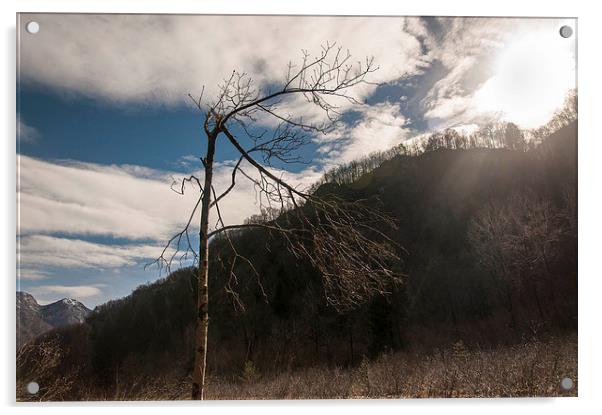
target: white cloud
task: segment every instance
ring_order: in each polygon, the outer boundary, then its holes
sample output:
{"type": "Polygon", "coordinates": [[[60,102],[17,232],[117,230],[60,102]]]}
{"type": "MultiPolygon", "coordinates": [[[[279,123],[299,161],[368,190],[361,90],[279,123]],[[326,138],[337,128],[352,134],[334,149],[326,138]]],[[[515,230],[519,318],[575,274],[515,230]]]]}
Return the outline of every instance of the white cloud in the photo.
{"type": "MultiPolygon", "coordinates": [[[[494,51],[503,43],[503,39],[510,33],[516,32],[518,28],[538,25],[542,19],[490,18],[467,18],[461,17],[457,18],[441,17],[435,19],[439,28],[437,33],[430,33],[424,38],[429,50],[428,59],[441,61],[447,68],[452,69],[466,57],[475,57],[482,58],[494,51]]],[[[479,59],[479,63],[483,63],[483,59],[479,59]]]]}
{"type": "Polygon", "coordinates": [[[17,117],[16,129],[17,135],[17,139],[23,142],[30,142],[28,143],[34,142],[38,139],[40,135],[37,129],[27,124],[21,119],[20,114],[17,117]]]}
{"type": "Polygon", "coordinates": [[[316,139],[324,151],[325,156],[323,161],[326,167],[348,162],[377,151],[387,150],[404,141],[408,136],[410,130],[406,126],[406,119],[401,112],[399,105],[386,102],[370,106],[365,104],[359,108],[360,119],[352,125],[343,125],[331,134],[316,139]]]}
{"type": "Polygon", "coordinates": [[[556,110],[563,104],[567,91],[576,87],[574,51],[571,51],[572,42],[559,36],[555,29],[545,31],[534,31],[510,42],[498,56],[494,65],[495,74],[484,83],[475,93],[473,99],[474,106],[482,112],[500,112],[503,117],[525,128],[532,128],[540,126],[550,120],[556,110]]]}
{"type": "Polygon", "coordinates": [[[447,119],[465,111],[468,105],[468,99],[464,95],[466,92],[462,83],[462,79],[468,71],[472,69],[476,61],[474,57],[469,56],[454,62],[454,66],[450,70],[444,77],[436,82],[423,100],[426,111],[424,115],[427,118],[432,118],[447,119]]]}
{"type": "MultiPolygon", "coordinates": [[[[184,178],[184,174],[129,165],[103,165],[70,161],[48,162],[19,154],[19,184],[18,195],[20,208],[18,228],[20,235],[45,234],[65,234],[75,236],[104,236],[121,237],[133,240],[140,239],[164,240],[182,227],[188,218],[199,195],[197,186],[187,185],[183,196],[171,190],[172,180],[184,178]]],[[[246,218],[258,212],[260,206],[256,203],[253,183],[238,173],[235,188],[219,205],[227,224],[240,223],[246,218]]],[[[307,187],[319,178],[320,173],[312,166],[298,173],[271,168],[274,174],[285,177],[293,186],[307,187]]],[[[227,161],[216,163],[214,170],[214,186],[218,195],[231,184],[231,173],[234,163],[227,161]]],[[[240,165],[252,177],[257,177],[253,168],[247,162],[240,165]]],[[[193,172],[203,182],[203,172],[193,172]]]]}
{"type": "Polygon", "coordinates": [[[77,286],[55,285],[41,285],[43,286],[32,287],[30,291],[38,301],[41,304],[46,304],[52,301],[55,301],[57,296],[79,299],[96,297],[102,294],[102,290],[97,286],[91,285],[77,286]]]}
{"type": "MultiPolygon", "coordinates": [[[[159,256],[163,246],[155,245],[140,245],[136,244],[116,245],[99,244],[77,239],[62,238],[45,235],[32,235],[21,237],[18,246],[18,251],[21,267],[34,267],[28,271],[21,270],[21,274],[25,276],[30,275],[31,271],[36,271],[35,267],[53,267],[109,269],[134,265],[140,262],[145,262],[159,256]]],[[[37,270],[37,272],[45,272],[37,270]]]]}
{"type": "MultiPolygon", "coordinates": [[[[197,94],[205,84],[206,97],[215,97],[216,85],[234,69],[250,73],[261,86],[283,79],[288,61],[300,59],[302,48],[316,55],[324,42],[334,42],[350,50],[355,60],[373,55],[380,69],[371,80],[377,82],[394,80],[405,74],[418,72],[424,63],[416,33],[420,31],[421,21],[417,18],[381,17],[252,16],[103,15],[68,14],[44,14],[30,16],[41,24],[40,33],[35,36],[22,36],[20,45],[21,80],[55,88],[65,93],[76,93],[118,102],[138,102],[168,104],[180,103],[186,100],[187,93],[197,94]]],[[[359,94],[369,93],[374,87],[365,87],[359,94]]]]}
{"type": "Polygon", "coordinates": [[[452,127],[452,129],[461,134],[465,135],[469,135],[476,132],[479,128],[479,125],[475,124],[463,124],[452,127]]]}
{"type": "Polygon", "coordinates": [[[430,47],[428,58],[440,61],[448,70],[444,76],[434,84],[424,99],[425,118],[430,121],[430,128],[444,128],[461,124],[482,123],[494,119],[501,119],[514,122],[525,128],[535,127],[548,121],[554,111],[561,105],[568,90],[575,87],[575,39],[564,39],[559,36],[558,29],[562,24],[574,24],[572,20],[554,19],[439,19],[438,23],[444,28],[442,37],[430,36],[426,40],[430,47]]]}
{"type": "MultiPolygon", "coordinates": [[[[20,201],[19,232],[23,234],[38,232],[49,233],[58,232],[77,235],[106,235],[133,238],[164,237],[180,219],[177,214],[184,214],[186,202],[169,190],[170,182],[168,176],[160,180],[146,177],[152,176],[149,172],[141,171],[136,172],[133,167],[103,166],[85,163],[52,163],[21,155],[19,155],[19,188],[18,196],[20,201]],[[164,218],[165,211],[175,212],[172,216],[164,218]]],[[[191,196],[183,196],[190,202],[191,196]]]]}
{"type": "MultiPolygon", "coordinates": [[[[145,168],[138,166],[104,166],[96,164],[64,161],[53,163],[19,155],[19,234],[26,235],[38,233],[92,236],[97,235],[141,239],[166,240],[185,223],[199,195],[198,189],[188,185],[183,196],[172,191],[170,187],[174,177],[182,177],[182,174],[145,168]]],[[[241,176],[236,188],[221,205],[227,223],[237,223],[257,212],[258,207],[254,202],[253,185],[241,176]]],[[[230,167],[224,163],[215,168],[215,188],[218,193],[230,184],[230,167]]]]}
{"type": "Polygon", "coordinates": [[[19,280],[36,281],[40,280],[45,279],[51,276],[51,274],[45,271],[37,269],[29,268],[25,268],[21,267],[18,271],[17,276],[19,280]]]}
{"type": "MultiPolygon", "coordinates": [[[[159,255],[163,246],[186,222],[199,194],[198,189],[188,186],[183,197],[169,189],[173,176],[182,176],[173,173],[136,166],[106,166],[68,161],[52,163],[21,155],[19,159],[20,177],[18,196],[19,200],[19,262],[22,278],[31,280],[44,278],[47,267],[112,269],[146,263],[159,255]],[[98,244],[80,238],[107,236],[125,238],[125,244],[98,244]],[[141,244],[134,241],[146,239],[154,242],[141,244]]],[[[242,223],[244,219],[258,212],[260,206],[252,183],[239,173],[236,188],[219,204],[225,224],[242,223]]],[[[298,174],[271,168],[273,173],[288,180],[293,186],[305,188],[319,178],[320,173],[312,167],[298,174]]],[[[214,179],[215,187],[218,194],[230,185],[232,164],[223,162],[216,165],[214,179]]],[[[190,235],[198,234],[198,210],[190,228],[190,235]]],[[[257,174],[243,163],[246,172],[253,177],[257,174]]],[[[216,224],[217,218],[213,210],[210,225],[216,224]]]]}

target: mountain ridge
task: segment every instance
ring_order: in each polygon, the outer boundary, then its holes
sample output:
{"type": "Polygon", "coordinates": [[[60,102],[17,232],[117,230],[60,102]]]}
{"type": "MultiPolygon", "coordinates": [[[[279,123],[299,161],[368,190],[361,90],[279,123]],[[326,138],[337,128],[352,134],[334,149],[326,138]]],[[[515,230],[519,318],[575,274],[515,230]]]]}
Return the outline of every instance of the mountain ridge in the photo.
{"type": "Polygon", "coordinates": [[[85,305],[76,299],[66,298],[44,305],[39,304],[33,295],[23,291],[16,291],[16,298],[17,328],[17,348],[19,348],[30,340],[42,334],[55,328],[73,324],[82,323],[91,312],[85,305]]]}

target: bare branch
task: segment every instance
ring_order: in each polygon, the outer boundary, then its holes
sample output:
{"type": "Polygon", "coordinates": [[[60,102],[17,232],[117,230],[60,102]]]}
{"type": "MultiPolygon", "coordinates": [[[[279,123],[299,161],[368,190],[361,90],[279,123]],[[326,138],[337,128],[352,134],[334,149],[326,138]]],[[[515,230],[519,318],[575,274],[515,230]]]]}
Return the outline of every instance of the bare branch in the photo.
{"type": "MultiPolygon", "coordinates": [[[[221,114],[217,125],[219,131],[232,118],[262,110],[284,121],[288,118],[277,115],[273,107],[275,99],[295,94],[302,95],[307,101],[320,107],[332,122],[338,115],[338,106],[330,103],[326,97],[340,97],[352,103],[360,103],[357,99],[348,93],[355,85],[371,83],[366,80],[367,75],[376,71],[373,58],[367,58],[365,62],[350,63],[351,55],[348,51],[343,55],[341,47],[335,48],[335,44],[327,44],[322,47],[322,53],[311,61],[307,52],[303,51],[302,62],[296,74],[291,74],[294,65],[289,64],[287,79],[282,88],[274,92],[267,92],[263,94],[254,89],[251,79],[247,74],[234,72],[231,78],[221,86],[221,93],[213,109],[221,114]]],[[[303,128],[322,130],[322,128],[308,123],[303,125],[303,128]]]]}
{"type": "MultiPolygon", "coordinates": [[[[255,277],[260,276],[247,258],[243,258],[231,237],[231,232],[258,229],[284,238],[289,251],[297,258],[304,258],[321,273],[328,302],[340,309],[353,307],[376,293],[386,293],[393,284],[400,281],[400,275],[393,271],[399,261],[397,244],[388,234],[396,228],[396,223],[385,214],[371,207],[375,200],[350,202],[333,196],[326,198],[304,191],[290,184],[259,161],[269,166],[273,159],[285,163],[301,163],[302,159],[299,150],[311,141],[313,135],[328,132],[341,114],[341,99],[354,105],[360,101],[349,93],[357,85],[370,83],[366,77],[377,69],[371,57],[362,62],[352,62],[350,52],[327,42],[318,56],[312,58],[307,51],[303,51],[300,65],[289,64],[286,78],[280,89],[257,89],[247,73],[234,71],[219,86],[218,96],[205,113],[204,130],[211,144],[223,133],[238,152],[240,156],[231,173],[231,184],[218,196],[211,185],[214,200],[202,209],[215,209],[217,214],[215,229],[201,237],[210,239],[222,234],[227,239],[234,255],[230,268],[230,275],[227,290],[234,291],[232,286],[238,282],[234,267],[237,260],[247,263],[255,277]],[[225,225],[219,204],[235,187],[238,172],[250,180],[254,185],[261,211],[265,213],[265,217],[242,224],[225,225]],[[326,122],[290,116],[283,108],[292,96],[302,97],[305,101],[320,108],[326,116],[326,122]],[[269,134],[267,128],[257,128],[261,116],[266,116],[279,122],[269,134]],[[251,145],[244,145],[229,126],[230,121],[235,122],[251,145]],[[256,172],[250,175],[242,167],[245,160],[256,172]]],[[[212,164],[202,157],[203,165],[206,171],[212,170],[212,164]]],[[[177,234],[170,242],[178,244],[182,234],[177,234]]],[[[201,98],[193,101],[202,111],[201,98]]],[[[181,182],[179,193],[183,193],[185,180],[181,182]]],[[[201,189],[199,180],[192,176],[186,181],[195,180],[201,189]]]]}
{"type": "Polygon", "coordinates": [[[203,197],[202,191],[186,223],[181,231],[177,233],[167,242],[158,258],[151,262],[145,265],[145,269],[153,265],[157,265],[160,270],[164,267],[170,272],[173,261],[181,250],[180,246],[183,238],[185,238],[186,244],[186,248],[180,258],[180,262],[181,262],[187,259],[188,253],[191,253],[193,257],[193,265],[198,259],[198,254],[194,248],[191,239],[190,241],[189,229],[203,197]],[[175,243],[175,247],[170,256],[168,253],[169,249],[172,248],[172,243],[175,243]]]}
{"type": "Polygon", "coordinates": [[[249,155],[247,151],[243,148],[233,135],[231,134],[227,128],[223,127],[222,126],[222,130],[229,140],[244,158],[260,172],[272,180],[288,190],[293,193],[303,197],[308,197],[310,196],[299,191],[293,187],[289,185],[274,175],[249,155]]]}
{"type": "MultiPolygon", "coordinates": [[[[217,205],[219,201],[225,197],[235,186],[236,182],[236,174],[242,161],[243,161],[243,156],[241,156],[238,161],[234,167],[232,171],[231,179],[231,183],[229,187],[221,194],[217,197],[216,196],[214,200],[210,205],[210,207],[217,205]]],[[[215,192],[214,195],[215,197],[215,192]]]]}

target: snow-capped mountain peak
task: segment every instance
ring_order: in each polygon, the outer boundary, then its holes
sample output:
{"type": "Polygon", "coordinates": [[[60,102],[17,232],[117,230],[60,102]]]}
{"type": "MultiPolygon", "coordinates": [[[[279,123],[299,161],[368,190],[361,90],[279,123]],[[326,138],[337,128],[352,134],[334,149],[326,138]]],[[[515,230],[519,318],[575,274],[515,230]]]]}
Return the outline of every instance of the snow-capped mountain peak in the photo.
{"type": "Polygon", "coordinates": [[[17,342],[19,346],[31,339],[53,328],[68,325],[82,323],[91,311],[83,303],[71,298],[64,298],[56,302],[45,305],[40,305],[31,294],[23,292],[17,292],[17,298],[16,302],[17,310],[17,342]]]}

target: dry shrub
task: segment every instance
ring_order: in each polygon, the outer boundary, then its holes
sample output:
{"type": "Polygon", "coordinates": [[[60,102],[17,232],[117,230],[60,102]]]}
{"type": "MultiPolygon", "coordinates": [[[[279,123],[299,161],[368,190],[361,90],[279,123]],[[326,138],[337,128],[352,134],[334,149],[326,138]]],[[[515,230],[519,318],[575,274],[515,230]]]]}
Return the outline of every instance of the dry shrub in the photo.
{"type": "Polygon", "coordinates": [[[577,336],[572,336],[527,342],[517,345],[489,349],[469,348],[460,341],[425,356],[418,353],[386,353],[373,361],[363,360],[356,368],[311,368],[265,377],[256,382],[232,382],[217,378],[211,378],[207,388],[207,398],[212,399],[322,399],[345,398],[389,398],[476,397],[577,396],[577,336]],[[563,392],[558,385],[563,377],[570,377],[576,384],[571,391],[563,392]]]}
{"type": "MultiPolygon", "coordinates": [[[[225,377],[210,373],[207,380],[206,399],[330,399],[353,398],[430,398],[453,397],[534,397],[577,396],[577,337],[573,335],[525,342],[521,344],[491,348],[468,347],[461,341],[434,350],[427,354],[414,352],[385,353],[371,361],[364,358],[358,366],[345,368],[337,367],[315,367],[293,370],[271,375],[267,374],[248,376],[225,377]],[[571,391],[563,392],[558,385],[564,376],[573,379],[575,386],[571,391]]],[[[190,377],[179,371],[159,376],[124,380],[119,389],[108,392],[97,389],[79,390],[80,399],[91,400],[182,400],[190,398],[190,377]]],[[[44,398],[61,399],[67,398],[58,394],[48,395],[44,398]]],[[[58,389],[62,388],[62,381],[55,384],[58,389]]],[[[25,383],[21,382],[17,387],[24,388],[25,383]]]]}

